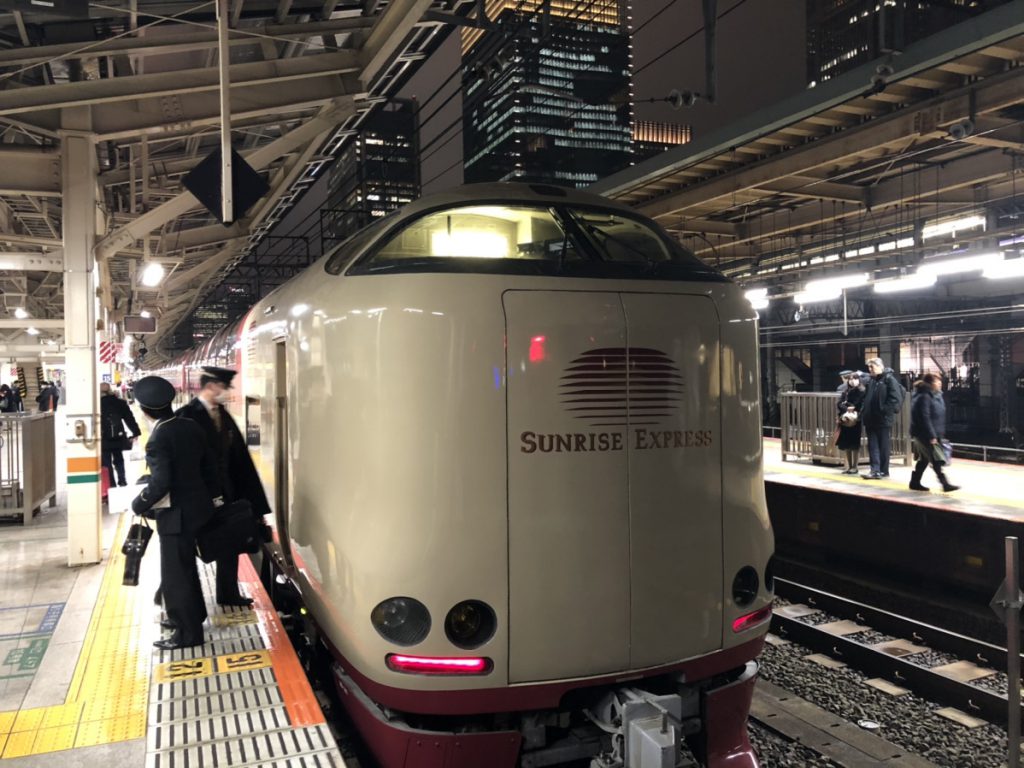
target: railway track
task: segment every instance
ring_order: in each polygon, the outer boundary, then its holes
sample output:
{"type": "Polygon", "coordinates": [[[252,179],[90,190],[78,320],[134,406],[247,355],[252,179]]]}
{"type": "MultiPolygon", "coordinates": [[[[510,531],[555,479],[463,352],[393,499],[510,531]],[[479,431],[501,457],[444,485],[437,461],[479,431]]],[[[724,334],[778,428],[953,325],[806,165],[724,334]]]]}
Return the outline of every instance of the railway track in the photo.
{"type": "Polygon", "coordinates": [[[999,685],[999,670],[1006,669],[1007,655],[1005,649],[790,581],[776,578],[776,594],[791,604],[776,608],[772,621],[772,631],[781,637],[838,660],[874,678],[879,678],[911,691],[924,698],[989,722],[1005,726],[1008,720],[1008,706],[1005,685],[999,685]],[[822,611],[826,620],[817,623],[808,619],[822,611]]]}

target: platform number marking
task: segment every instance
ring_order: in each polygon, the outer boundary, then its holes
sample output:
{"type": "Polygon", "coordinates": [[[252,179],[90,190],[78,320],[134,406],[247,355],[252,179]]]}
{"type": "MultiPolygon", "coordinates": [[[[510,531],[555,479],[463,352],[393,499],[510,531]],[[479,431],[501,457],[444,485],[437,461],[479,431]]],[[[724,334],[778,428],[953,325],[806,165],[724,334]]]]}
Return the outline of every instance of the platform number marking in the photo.
{"type": "Polygon", "coordinates": [[[154,680],[158,683],[169,683],[208,676],[213,673],[212,659],[208,658],[193,659],[158,664],[154,671],[154,680]]]}
{"type": "Polygon", "coordinates": [[[217,671],[222,674],[226,673],[258,669],[271,666],[269,651],[264,650],[246,652],[217,656],[217,671]]]}

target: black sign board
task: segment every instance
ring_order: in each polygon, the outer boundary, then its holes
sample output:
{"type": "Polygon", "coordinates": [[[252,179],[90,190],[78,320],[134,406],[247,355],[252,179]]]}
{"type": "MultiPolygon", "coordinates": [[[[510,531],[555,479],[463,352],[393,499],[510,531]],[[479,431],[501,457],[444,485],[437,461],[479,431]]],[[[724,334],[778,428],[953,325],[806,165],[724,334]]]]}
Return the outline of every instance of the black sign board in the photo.
{"type": "MultiPolygon", "coordinates": [[[[183,184],[222,224],[231,224],[222,219],[221,190],[221,153],[218,147],[181,180],[183,184]]],[[[237,221],[262,197],[269,191],[269,187],[260,174],[247,163],[236,151],[232,150],[233,217],[231,221],[237,221]]]]}

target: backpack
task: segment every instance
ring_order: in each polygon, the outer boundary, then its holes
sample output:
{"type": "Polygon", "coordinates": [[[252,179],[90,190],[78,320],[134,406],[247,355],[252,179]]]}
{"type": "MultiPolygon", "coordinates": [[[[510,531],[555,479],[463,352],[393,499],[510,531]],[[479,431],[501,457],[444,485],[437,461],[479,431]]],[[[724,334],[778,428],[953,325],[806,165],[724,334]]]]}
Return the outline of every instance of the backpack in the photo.
{"type": "Polygon", "coordinates": [[[907,391],[900,380],[893,374],[891,377],[895,385],[898,403],[894,413],[899,413],[902,409],[906,397],[907,391]]]}

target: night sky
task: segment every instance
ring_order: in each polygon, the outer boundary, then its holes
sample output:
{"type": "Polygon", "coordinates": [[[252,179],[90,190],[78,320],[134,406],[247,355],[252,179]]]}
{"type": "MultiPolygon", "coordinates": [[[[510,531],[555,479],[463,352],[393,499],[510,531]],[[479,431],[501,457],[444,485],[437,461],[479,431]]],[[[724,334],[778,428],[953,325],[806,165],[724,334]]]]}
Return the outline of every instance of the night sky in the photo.
{"type": "MultiPolygon", "coordinates": [[[[672,89],[704,91],[704,40],[702,32],[634,76],[635,118],[692,125],[695,138],[707,136],[734,120],[794,94],[805,87],[805,0],[719,0],[718,15],[737,7],[718,22],[718,100],[713,106],[701,100],[693,108],[676,110],[665,104],[643,103],[644,99],[665,97],[672,89]]],[[[424,194],[462,183],[461,98],[457,95],[434,115],[443,101],[461,86],[458,75],[435,97],[429,98],[460,63],[459,35],[457,30],[420,69],[401,94],[427,101],[421,112],[422,177],[424,194]],[[449,127],[441,138],[437,133],[449,127]]],[[[701,0],[637,0],[633,2],[632,27],[637,28],[670,2],[670,6],[633,38],[634,71],[702,27],[701,0]]]]}

